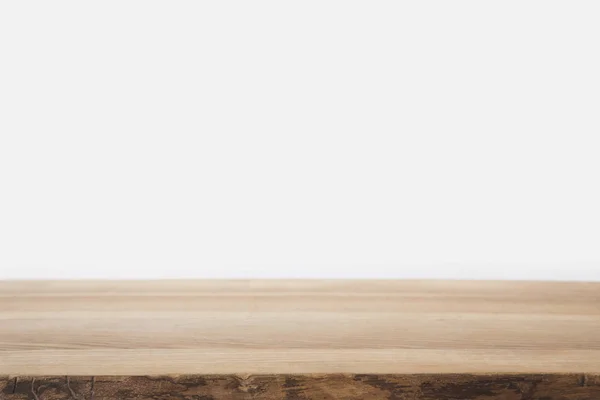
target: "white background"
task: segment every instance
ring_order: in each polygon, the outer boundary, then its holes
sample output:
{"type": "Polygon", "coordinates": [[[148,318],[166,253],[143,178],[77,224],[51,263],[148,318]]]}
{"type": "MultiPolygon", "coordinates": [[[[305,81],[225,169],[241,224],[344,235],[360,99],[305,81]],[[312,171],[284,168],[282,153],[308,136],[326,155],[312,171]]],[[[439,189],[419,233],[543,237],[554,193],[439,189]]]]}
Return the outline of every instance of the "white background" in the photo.
{"type": "Polygon", "coordinates": [[[0,278],[337,277],[540,279],[600,279],[600,4],[596,1],[311,1],[54,1],[0,3],[0,278]]]}

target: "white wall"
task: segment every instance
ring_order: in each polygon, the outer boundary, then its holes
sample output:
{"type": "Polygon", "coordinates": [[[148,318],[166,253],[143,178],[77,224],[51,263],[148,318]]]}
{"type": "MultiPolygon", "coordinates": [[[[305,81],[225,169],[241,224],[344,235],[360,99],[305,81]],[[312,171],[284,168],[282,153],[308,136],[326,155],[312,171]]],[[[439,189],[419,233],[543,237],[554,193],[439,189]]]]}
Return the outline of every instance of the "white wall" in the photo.
{"type": "Polygon", "coordinates": [[[4,2],[0,4],[0,278],[323,277],[415,277],[521,279],[600,279],[600,23],[600,3],[593,1],[312,1],[111,1],[60,1],[4,2]]]}

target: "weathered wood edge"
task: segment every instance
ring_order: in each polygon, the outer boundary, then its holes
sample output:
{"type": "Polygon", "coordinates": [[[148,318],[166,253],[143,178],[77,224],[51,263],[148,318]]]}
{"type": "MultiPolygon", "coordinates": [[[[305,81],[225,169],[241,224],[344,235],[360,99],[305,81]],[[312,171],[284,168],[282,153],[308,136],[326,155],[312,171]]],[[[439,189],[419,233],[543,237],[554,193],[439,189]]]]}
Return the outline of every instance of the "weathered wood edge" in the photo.
{"type": "Polygon", "coordinates": [[[305,399],[392,399],[431,400],[435,399],[494,400],[600,400],[600,375],[581,374],[489,375],[440,374],[426,375],[356,375],[329,374],[325,375],[214,375],[146,376],[113,377],[109,376],[84,377],[76,376],[48,376],[44,377],[10,376],[0,377],[0,400],[84,400],[133,399],[173,399],[188,400],[255,399],[284,400],[305,399]]]}

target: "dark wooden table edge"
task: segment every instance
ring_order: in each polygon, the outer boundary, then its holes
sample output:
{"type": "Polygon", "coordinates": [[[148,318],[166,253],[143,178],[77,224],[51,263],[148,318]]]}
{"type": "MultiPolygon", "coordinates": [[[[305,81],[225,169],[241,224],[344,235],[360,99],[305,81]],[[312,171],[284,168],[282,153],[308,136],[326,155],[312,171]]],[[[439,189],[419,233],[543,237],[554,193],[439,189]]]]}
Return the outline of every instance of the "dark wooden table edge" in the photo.
{"type": "Polygon", "coordinates": [[[427,399],[466,400],[600,400],[600,374],[574,374],[413,374],[390,375],[374,374],[240,375],[195,375],[147,376],[0,376],[0,400],[92,400],[127,399],[182,400],[261,399],[284,399],[288,400],[315,399],[400,399],[423,400],[427,399]]]}

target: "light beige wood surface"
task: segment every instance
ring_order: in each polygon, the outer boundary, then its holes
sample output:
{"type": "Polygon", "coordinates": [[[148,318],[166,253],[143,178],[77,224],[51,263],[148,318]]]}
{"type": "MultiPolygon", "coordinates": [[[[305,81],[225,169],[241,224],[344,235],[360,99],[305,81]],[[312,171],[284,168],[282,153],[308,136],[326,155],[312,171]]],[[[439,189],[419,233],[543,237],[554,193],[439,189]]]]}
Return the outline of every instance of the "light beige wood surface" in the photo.
{"type": "Polygon", "coordinates": [[[312,373],[525,373],[600,372],[600,283],[481,282],[473,281],[316,281],[300,280],[206,281],[45,281],[0,281],[0,375],[104,375],[312,373]]]}

